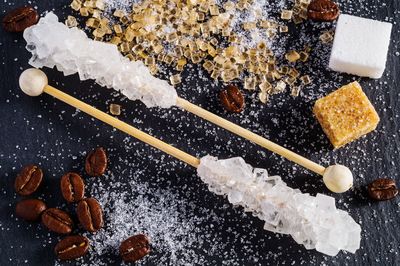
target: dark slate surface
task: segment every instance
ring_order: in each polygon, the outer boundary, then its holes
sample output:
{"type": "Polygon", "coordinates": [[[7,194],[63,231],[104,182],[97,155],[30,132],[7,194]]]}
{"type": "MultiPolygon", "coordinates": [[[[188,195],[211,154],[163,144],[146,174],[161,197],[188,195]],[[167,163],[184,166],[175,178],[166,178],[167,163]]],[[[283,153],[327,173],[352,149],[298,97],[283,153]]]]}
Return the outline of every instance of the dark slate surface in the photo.
{"type": "MultiPolygon", "coordinates": [[[[15,203],[21,198],[14,193],[13,182],[16,174],[23,165],[30,163],[40,164],[45,173],[45,182],[34,196],[44,199],[48,205],[62,207],[73,211],[73,207],[64,205],[58,185],[61,174],[72,169],[81,173],[85,152],[96,146],[105,146],[110,152],[110,164],[108,172],[117,176],[122,183],[133,177],[153,188],[161,188],[176,194],[200,209],[206,209],[222,218],[222,222],[198,224],[195,235],[200,238],[207,236],[202,244],[188,247],[211,265],[289,265],[396,265],[400,264],[399,254],[400,224],[399,199],[378,203],[369,201],[365,194],[365,185],[376,178],[386,176],[399,180],[399,80],[397,76],[400,58],[396,53],[399,49],[399,29],[396,23],[393,32],[387,68],[384,78],[380,80],[359,79],[382,119],[377,131],[360,140],[334,152],[311,114],[312,104],[318,97],[355,78],[324,71],[329,49],[318,44],[312,60],[304,69],[309,69],[316,85],[305,90],[302,97],[293,100],[288,94],[275,97],[271,105],[261,106],[255,99],[254,95],[248,95],[246,111],[241,115],[229,115],[220,108],[216,96],[220,84],[212,84],[206,79],[193,79],[196,69],[184,73],[193,77],[177,90],[181,96],[290,148],[319,162],[326,164],[337,162],[347,165],[353,169],[355,176],[355,189],[342,195],[333,195],[328,192],[318,177],[254,145],[234,136],[176,108],[169,110],[147,110],[142,104],[121,99],[117,94],[94,85],[92,81],[80,82],[77,76],[65,77],[54,70],[46,70],[51,84],[103,110],[107,110],[109,103],[116,102],[124,105],[122,119],[192,154],[199,156],[210,154],[224,158],[232,156],[242,156],[254,166],[267,168],[271,173],[281,175],[288,184],[310,194],[323,193],[336,197],[338,207],[348,211],[363,228],[361,247],[355,255],[342,252],[334,258],[301,248],[289,237],[276,235],[262,230],[262,222],[250,215],[243,215],[240,208],[234,208],[226,204],[226,200],[210,193],[197,177],[193,169],[131,138],[125,140],[126,136],[46,95],[35,98],[29,98],[20,92],[17,84],[18,76],[27,66],[29,55],[24,48],[25,43],[21,36],[0,31],[0,178],[0,265],[52,265],[56,262],[52,249],[60,238],[36,224],[28,224],[14,217],[15,203]],[[135,178],[130,175],[130,168],[143,169],[143,173],[135,178]],[[220,242],[221,250],[207,250],[210,243],[218,247],[220,242]]],[[[344,12],[399,23],[399,1],[340,1],[344,12]]],[[[38,1],[33,4],[42,12],[53,9],[59,16],[64,17],[71,12],[67,5],[70,1],[38,1]]],[[[175,264],[168,256],[155,250],[142,265],[175,264]]],[[[121,262],[115,254],[110,252],[93,259],[88,258],[77,263],[99,264],[99,262],[117,264],[121,262]]],[[[0,2],[2,14],[26,1],[4,1],[0,2]]],[[[298,29],[307,32],[315,32],[313,41],[316,45],[319,32],[309,22],[298,29]]],[[[98,184],[98,180],[88,179],[89,190],[98,184]]],[[[192,259],[191,264],[201,264],[199,260],[192,259]]],[[[324,24],[320,29],[332,27],[324,24]]]]}

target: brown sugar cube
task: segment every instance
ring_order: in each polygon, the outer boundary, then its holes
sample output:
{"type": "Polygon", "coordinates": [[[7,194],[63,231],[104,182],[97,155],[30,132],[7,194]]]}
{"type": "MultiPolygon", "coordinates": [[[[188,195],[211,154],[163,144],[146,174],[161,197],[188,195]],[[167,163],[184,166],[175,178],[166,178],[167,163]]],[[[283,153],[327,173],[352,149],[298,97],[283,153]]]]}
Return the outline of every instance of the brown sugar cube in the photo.
{"type": "Polygon", "coordinates": [[[374,130],[379,122],[380,118],[358,82],[353,82],[346,85],[324,97],[316,101],[313,111],[323,130],[334,147],[338,148],[374,130]]]}

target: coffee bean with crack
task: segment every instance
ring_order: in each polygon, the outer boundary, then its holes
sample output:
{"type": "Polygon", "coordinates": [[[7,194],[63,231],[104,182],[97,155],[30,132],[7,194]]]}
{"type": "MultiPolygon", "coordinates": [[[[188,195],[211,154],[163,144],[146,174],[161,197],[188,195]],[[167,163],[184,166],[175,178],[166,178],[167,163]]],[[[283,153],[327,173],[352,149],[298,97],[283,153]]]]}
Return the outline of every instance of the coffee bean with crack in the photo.
{"type": "Polygon", "coordinates": [[[64,238],[56,245],[54,250],[56,255],[58,259],[63,260],[71,260],[76,259],[83,256],[88,252],[89,248],[89,241],[86,237],[78,235],[73,235],[75,236],[68,236],[64,238]]]}
{"type": "Polygon", "coordinates": [[[103,212],[101,206],[97,200],[93,198],[87,198],[82,200],[78,203],[76,211],[79,221],[83,228],[91,232],[95,232],[103,227],[103,212]]]}
{"type": "Polygon", "coordinates": [[[39,19],[39,15],[37,11],[32,7],[26,6],[22,6],[24,7],[19,7],[12,10],[7,13],[4,17],[2,21],[2,25],[5,30],[9,32],[22,32],[27,28],[33,25],[37,24],[37,23],[39,19]]]}
{"type": "Polygon", "coordinates": [[[334,21],[339,16],[340,12],[339,7],[337,4],[330,0],[312,0],[308,7],[308,18],[312,20],[317,21],[325,22],[334,21]]]}
{"type": "Polygon", "coordinates": [[[368,193],[370,197],[370,198],[381,201],[388,200],[395,198],[398,194],[398,190],[395,181],[392,179],[385,178],[381,178],[371,182],[368,186],[368,193]]]}
{"type": "Polygon", "coordinates": [[[78,202],[84,198],[85,185],[83,180],[79,174],[71,172],[64,174],[61,179],[61,191],[64,198],[68,203],[78,202]]]}
{"type": "Polygon", "coordinates": [[[138,234],[130,237],[122,242],[119,248],[119,251],[122,258],[125,262],[135,262],[139,260],[150,253],[150,243],[149,239],[146,235],[142,234],[138,234]]]}
{"type": "Polygon", "coordinates": [[[46,227],[51,231],[62,234],[68,234],[72,232],[73,224],[73,222],[69,214],[64,211],[61,210],[56,208],[50,208],[43,212],[43,213],[41,217],[42,223],[45,227],[46,227]]]}
{"type": "Polygon", "coordinates": [[[237,86],[232,85],[228,85],[225,89],[221,91],[219,95],[221,103],[226,110],[230,112],[237,113],[239,113],[243,111],[244,107],[244,97],[240,90],[239,90],[237,86]]]}
{"type": "Polygon", "coordinates": [[[107,156],[104,148],[100,147],[99,147],[89,153],[86,158],[85,165],[85,169],[88,175],[93,176],[99,176],[103,175],[107,167],[107,156]]]}
{"type": "Polygon", "coordinates": [[[26,196],[30,195],[36,191],[40,185],[43,179],[43,172],[38,166],[34,165],[26,165],[20,172],[16,177],[14,186],[17,193],[21,195],[26,196]]]}

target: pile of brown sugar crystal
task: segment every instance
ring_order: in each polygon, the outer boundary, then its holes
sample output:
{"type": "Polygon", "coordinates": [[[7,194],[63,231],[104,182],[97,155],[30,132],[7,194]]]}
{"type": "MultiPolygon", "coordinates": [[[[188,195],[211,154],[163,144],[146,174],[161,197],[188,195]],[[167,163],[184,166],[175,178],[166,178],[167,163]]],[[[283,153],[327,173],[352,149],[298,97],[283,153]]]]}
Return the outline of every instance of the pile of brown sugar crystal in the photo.
{"type": "MultiPolygon", "coordinates": [[[[244,81],[243,87],[250,91],[258,91],[259,99],[266,104],[270,95],[283,92],[289,87],[293,96],[297,96],[301,88],[311,82],[308,75],[302,76],[294,66],[296,62],[307,62],[310,50],[307,46],[303,51],[291,51],[286,55],[287,65],[279,64],[274,53],[268,43],[280,34],[287,34],[288,28],[283,22],[267,19],[263,16],[262,10],[263,4],[258,0],[241,0],[237,2],[227,1],[220,5],[214,0],[197,0],[180,1],[164,0],[145,0],[133,3],[129,13],[121,9],[115,9],[112,15],[109,19],[105,11],[110,1],[96,0],[73,0],[70,8],[80,12],[80,16],[87,17],[86,26],[90,29],[95,40],[108,42],[117,45],[121,53],[131,60],[141,60],[147,65],[153,75],[158,74],[160,64],[166,65],[178,73],[170,76],[171,85],[179,84],[181,80],[180,74],[189,63],[202,65],[213,79],[221,79],[224,83],[229,83],[239,78],[244,81]],[[246,35],[257,35],[254,41],[249,45],[244,45],[246,35]],[[243,18],[243,14],[251,13],[248,19],[243,18]]],[[[292,20],[296,23],[300,23],[306,19],[307,7],[311,0],[296,0],[293,10],[283,10],[280,19],[284,21],[292,20]]]]}

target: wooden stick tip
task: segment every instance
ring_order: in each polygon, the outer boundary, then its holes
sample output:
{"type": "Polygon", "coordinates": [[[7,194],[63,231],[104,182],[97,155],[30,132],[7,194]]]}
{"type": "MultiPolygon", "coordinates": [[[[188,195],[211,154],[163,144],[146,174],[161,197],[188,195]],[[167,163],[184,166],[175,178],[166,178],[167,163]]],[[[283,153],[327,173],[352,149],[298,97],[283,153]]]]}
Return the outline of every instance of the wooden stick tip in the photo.
{"type": "Polygon", "coordinates": [[[48,79],[46,75],[43,71],[34,68],[30,68],[22,72],[19,78],[19,85],[22,91],[26,94],[30,96],[38,96],[43,93],[44,89],[48,84],[48,79]]]}
{"type": "Polygon", "coordinates": [[[335,193],[341,193],[345,192],[350,189],[353,185],[353,176],[350,170],[350,169],[345,166],[341,165],[333,165],[328,167],[327,167],[323,175],[323,180],[328,189],[335,193]]]}

